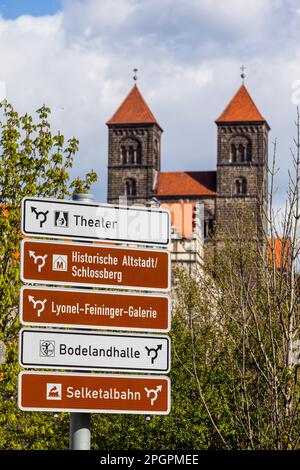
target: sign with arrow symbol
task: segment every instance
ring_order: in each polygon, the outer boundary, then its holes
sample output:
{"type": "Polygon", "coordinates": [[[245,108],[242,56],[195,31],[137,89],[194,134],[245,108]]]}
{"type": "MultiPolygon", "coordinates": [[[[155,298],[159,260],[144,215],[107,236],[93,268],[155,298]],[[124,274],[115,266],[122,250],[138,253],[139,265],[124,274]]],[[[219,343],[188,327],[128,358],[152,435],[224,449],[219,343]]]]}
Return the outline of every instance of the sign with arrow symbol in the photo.
{"type": "Polygon", "coordinates": [[[161,246],[166,247],[170,241],[170,215],[169,211],[161,208],[135,207],[108,204],[37,198],[26,197],[22,201],[21,230],[24,235],[44,237],[90,241],[100,240],[161,246]]]}
{"type": "Polygon", "coordinates": [[[40,228],[42,228],[44,223],[47,221],[47,216],[49,212],[48,210],[44,211],[38,211],[36,207],[31,207],[31,212],[35,214],[36,219],[39,223],[40,224],[40,228]]]}
{"type": "Polygon", "coordinates": [[[143,372],[160,373],[168,373],[170,368],[170,337],[162,335],[107,333],[85,333],[78,330],[63,330],[23,329],[20,333],[20,364],[25,367],[95,370],[143,372]]]}

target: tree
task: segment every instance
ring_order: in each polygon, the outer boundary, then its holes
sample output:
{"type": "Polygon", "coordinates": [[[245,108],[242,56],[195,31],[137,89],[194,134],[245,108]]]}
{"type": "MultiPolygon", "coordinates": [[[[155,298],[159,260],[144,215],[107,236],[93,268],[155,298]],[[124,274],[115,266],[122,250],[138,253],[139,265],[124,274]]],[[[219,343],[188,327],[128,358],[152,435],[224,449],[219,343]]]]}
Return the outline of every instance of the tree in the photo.
{"type": "Polygon", "coordinates": [[[69,171],[72,167],[79,143],[74,137],[66,141],[64,136],[59,132],[54,134],[51,130],[48,118],[51,110],[44,105],[37,112],[37,119],[27,114],[20,116],[10,104],[6,103],[0,107],[2,114],[0,124],[0,236],[1,240],[0,251],[0,338],[6,345],[6,363],[2,365],[0,388],[1,394],[0,448],[55,448],[60,440],[66,441],[62,429],[67,427],[66,415],[61,414],[56,417],[48,413],[24,413],[17,409],[17,374],[19,370],[17,359],[17,344],[20,325],[18,317],[18,303],[21,283],[19,277],[19,246],[21,238],[20,227],[20,203],[22,198],[26,196],[65,198],[71,196],[72,192],[86,192],[97,178],[93,171],[87,173],[83,180],[78,178],[69,182],[69,171]]]}
{"type": "Polygon", "coordinates": [[[296,135],[292,152],[293,169],[289,174],[289,184],[284,214],[279,218],[273,206],[276,171],[276,141],[274,147],[273,163],[270,169],[271,181],[268,205],[260,200],[261,216],[268,223],[259,225],[265,228],[262,233],[258,233],[252,214],[244,210],[232,214],[235,230],[223,235],[225,242],[221,245],[216,238],[217,250],[216,258],[206,263],[198,282],[185,278],[185,283],[180,282],[179,295],[181,302],[181,311],[190,334],[192,361],[188,363],[185,356],[181,357],[183,365],[198,388],[198,406],[204,406],[208,421],[207,434],[213,433],[213,446],[235,449],[299,449],[300,443],[299,433],[300,417],[299,401],[300,395],[299,372],[300,308],[299,260],[300,180],[300,120],[298,111],[296,123],[296,135]]]}
{"type": "Polygon", "coordinates": [[[286,205],[284,213],[279,217],[273,206],[276,176],[276,141],[270,173],[271,178],[268,205],[261,197],[260,204],[261,211],[260,232],[252,213],[237,209],[233,215],[234,231],[222,234],[222,243],[219,243],[217,229],[215,241],[217,248],[216,257],[206,261],[199,273],[198,279],[192,279],[184,270],[176,269],[176,309],[173,316],[172,337],[172,411],[168,417],[154,417],[147,425],[141,417],[118,417],[94,416],[96,429],[109,431],[102,434],[102,440],[94,443],[95,448],[158,449],[274,449],[278,450],[299,449],[300,400],[299,366],[300,321],[299,232],[300,208],[300,118],[297,112],[296,130],[286,205]]]}

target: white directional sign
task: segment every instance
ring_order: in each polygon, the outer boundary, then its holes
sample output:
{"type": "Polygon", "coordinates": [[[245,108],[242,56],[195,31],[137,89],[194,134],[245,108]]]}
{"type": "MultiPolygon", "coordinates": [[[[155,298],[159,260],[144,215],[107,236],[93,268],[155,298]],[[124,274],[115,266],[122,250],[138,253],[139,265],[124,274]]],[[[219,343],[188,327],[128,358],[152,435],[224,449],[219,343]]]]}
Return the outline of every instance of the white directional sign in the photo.
{"type": "Polygon", "coordinates": [[[168,336],[156,335],[149,335],[94,333],[86,333],[77,331],[32,329],[23,329],[20,333],[19,361],[22,366],[27,367],[63,369],[72,369],[145,372],[159,373],[170,371],[170,340],[168,336]]]}
{"type": "Polygon", "coordinates": [[[139,207],[117,206],[105,204],[80,202],[50,199],[24,198],[22,202],[22,222],[21,226],[23,234],[44,237],[50,237],[62,239],[95,240],[103,240],[120,242],[137,243],[152,245],[167,245],[170,240],[170,215],[167,210],[148,208],[144,206],[139,207]]]}

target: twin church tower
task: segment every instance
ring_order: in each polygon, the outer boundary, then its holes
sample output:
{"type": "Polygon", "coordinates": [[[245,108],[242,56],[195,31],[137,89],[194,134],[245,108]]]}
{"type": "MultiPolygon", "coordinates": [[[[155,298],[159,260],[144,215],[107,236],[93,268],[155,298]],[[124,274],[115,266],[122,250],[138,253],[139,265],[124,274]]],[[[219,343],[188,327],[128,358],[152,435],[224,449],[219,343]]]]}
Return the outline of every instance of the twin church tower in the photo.
{"type": "MultiPolygon", "coordinates": [[[[268,139],[269,125],[256,106],[243,83],[220,116],[216,119],[217,131],[217,171],[193,171],[161,172],[161,140],[163,130],[154,116],[136,84],[111,118],[107,123],[109,132],[108,173],[108,185],[107,202],[119,204],[119,196],[126,196],[129,204],[147,204],[154,200],[159,202],[163,207],[174,207],[178,204],[202,204],[204,208],[204,241],[209,241],[213,229],[215,225],[225,232],[230,233],[233,222],[233,215],[237,208],[250,211],[259,230],[261,222],[261,202],[267,194],[268,184],[268,139]]],[[[193,238],[193,229],[184,228],[181,234],[182,239],[188,235],[193,238]]]]}

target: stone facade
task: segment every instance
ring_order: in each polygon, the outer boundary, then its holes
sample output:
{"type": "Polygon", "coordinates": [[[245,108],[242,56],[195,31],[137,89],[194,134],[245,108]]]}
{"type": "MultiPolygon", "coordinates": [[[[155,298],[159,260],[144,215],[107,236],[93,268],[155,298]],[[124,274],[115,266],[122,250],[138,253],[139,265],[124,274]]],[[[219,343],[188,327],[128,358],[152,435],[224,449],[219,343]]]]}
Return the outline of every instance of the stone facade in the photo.
{"type": "Polygon", "coordinates": [[[268,127],[266,123],[252,124],[254,123],[244,124],[218,124],[218,131],[217,185],[216,198],[216,211],[215,215],[220,237],[233,235],[237,212],[253,215],[253,222],[257,228],[258,234],[263,230],[262,223],[265,227],[266,222],[262,222],[260,207],[261,207],[261,201],[266,201],[268,186],[268,127]]]}
{"type": "Polygon", "coordinates": [[[144,204],[152,197],[158,172],[160,171],[161,153],[160,149],[161,135],[162,131],[159,126],[155,124],[141,125],[115,125],[109,125],[109,144],[108,167],[108,192],[107,199],[109,203],[118,203],[120,196],[126,195],[129,202],[134,203],[144,204]]]}
{"type": "Polygon", "coordinates": [[[132,90],[108,124],[109,131],[108,180],[108,202],[118,204],[121,196],[126,196],[128,204],[167,204],[171,207],[176,202],[189,206],[189,202],[201,207],[202,224],[193,223],[192,234],[179,236],[173,226],[172,239],[172,261],[186,266],[190,272],[194,270],[193,263],[198,265],[205,256],[214,256],[216,247],[212,241],[211,236],[217,226],[218,247],[223,246],[225,238],[238,236],[235,225],[236,217],[241,214],[249,216],[259,236],[266,227],[266,218],[261,217],[261,201],[266,204],[268,187],[268,136],[269,126],[256,107],[246,88],[243,84],[217,121],[217,172],[172,172],[160,173],[161,159],[161,129],[136,86],[132,90]]]}

